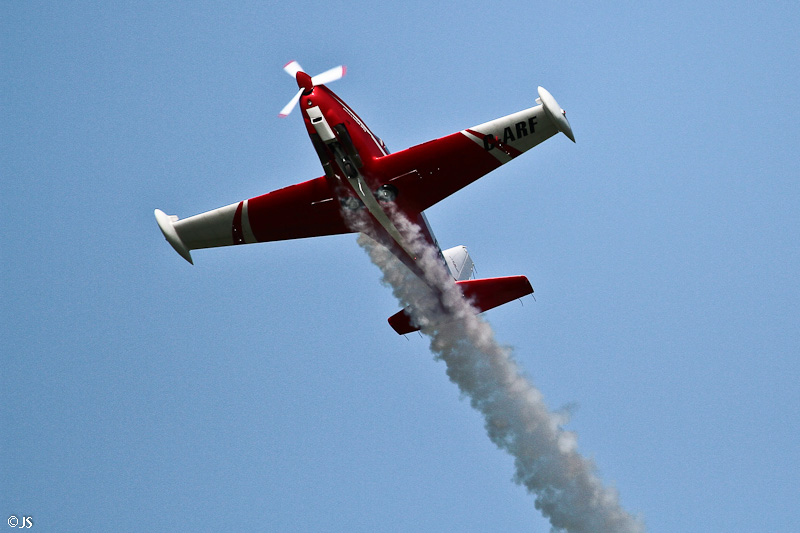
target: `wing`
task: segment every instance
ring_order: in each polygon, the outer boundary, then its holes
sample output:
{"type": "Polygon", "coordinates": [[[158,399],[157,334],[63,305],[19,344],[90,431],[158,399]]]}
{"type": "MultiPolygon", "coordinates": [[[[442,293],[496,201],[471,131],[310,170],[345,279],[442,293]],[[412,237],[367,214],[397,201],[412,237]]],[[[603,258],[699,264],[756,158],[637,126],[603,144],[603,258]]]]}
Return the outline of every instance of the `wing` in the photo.
{"type": "Polygon", "coordinates": [[[424,210],[561,131],[572,139],[572,132],[565,117],[555,117],[546,100],[544,105],[540,105],[398,152],[378,159],[379,175],[398,189],[398,203],[402,203],[406,209],[420,211],[424,210]]]}
{"type": "Polygon", "coordinates": [[[214,247],[310,237],[346,233],[350,232],[340,213],[340,206],[325,178],[320,177],[315,179],[281,189],[256,197],[183,219],[165,214],[159,210],[155,211],[156,219],[166,239],[181,256],[192,264],[190,250],[214,247]]]}

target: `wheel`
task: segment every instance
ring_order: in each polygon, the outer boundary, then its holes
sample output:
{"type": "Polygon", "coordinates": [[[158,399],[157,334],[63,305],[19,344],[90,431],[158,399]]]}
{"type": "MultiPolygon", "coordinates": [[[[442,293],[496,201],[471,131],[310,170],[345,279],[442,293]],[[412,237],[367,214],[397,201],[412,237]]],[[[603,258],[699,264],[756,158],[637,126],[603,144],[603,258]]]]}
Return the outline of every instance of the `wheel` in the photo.
{"type": "Polygon", "coordinates": [[[353,164],[348,161],[347,160],[344,164],[344,171],[346,175],[350,178],[355,178],[359,175],[356,169],[353,165],[353,164]]]}
{"type": "Polygon", "coordinates": [[[386,184],[378,188],[376,192],[376,196],[379,201],[384,202],[394,202],[397,197],[398,193],[397,188],[392,185],[386,184]]]}

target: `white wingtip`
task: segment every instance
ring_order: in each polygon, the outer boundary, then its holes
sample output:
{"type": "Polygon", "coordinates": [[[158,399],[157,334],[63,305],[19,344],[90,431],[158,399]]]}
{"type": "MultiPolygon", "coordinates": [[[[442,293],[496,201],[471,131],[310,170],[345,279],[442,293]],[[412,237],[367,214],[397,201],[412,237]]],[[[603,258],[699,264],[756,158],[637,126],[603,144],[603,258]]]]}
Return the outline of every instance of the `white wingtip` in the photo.
{"type": "Polygon", "coordinates": [[[574,143],[576,142],[569,122],[566,117],[566,113],[558,104],[552,95],[540,85],[538,88],[539,99],[544,107],[547,114],[559,131],[563,133],[574,143]]]}
{"type": "Polygon", "coordinates": [[[178,217],[166,215],[162,210],[155,209],[154,214],[162,233],[169,244],[185,259],[191,264],[194,264],[189,250],[183,242],[177,232],[172,222],[178,221],[178,217]]]}

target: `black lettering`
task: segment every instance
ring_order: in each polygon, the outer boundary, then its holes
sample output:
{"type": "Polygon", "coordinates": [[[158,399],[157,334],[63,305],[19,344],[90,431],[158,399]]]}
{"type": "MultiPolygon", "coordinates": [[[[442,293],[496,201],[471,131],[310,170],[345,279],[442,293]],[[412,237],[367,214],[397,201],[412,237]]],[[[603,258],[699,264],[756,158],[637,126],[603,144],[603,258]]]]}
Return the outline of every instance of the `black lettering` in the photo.
{"type": "Polygon", "coordinates": [[[528,122],[529,130],[530,128],[530,132],[532,135],[535,131],[535,126],[537,123],[535,115],[534,117],[529,118],[528,122]]]}
{"type": "Polygon", "coordinates": [[[520,138],[528,135],[526,123],[523,121],[524,122],[520,122],[516,123],[516,132],[517,138],[520,138]]]}
{"type": "Polygon", "coordinates": [[[504,131],[504,133],[503,144],[507,144],[509,141],[514,141],[515,139],[510,127],[506,127],[504,131]]]}
{"type": "Polygon", "coordinates": [[[495,146],[495,138],[491,135],[484,135],[483,139],[484,147],[484,148],[488,151],[492,150],[495,146]]]}

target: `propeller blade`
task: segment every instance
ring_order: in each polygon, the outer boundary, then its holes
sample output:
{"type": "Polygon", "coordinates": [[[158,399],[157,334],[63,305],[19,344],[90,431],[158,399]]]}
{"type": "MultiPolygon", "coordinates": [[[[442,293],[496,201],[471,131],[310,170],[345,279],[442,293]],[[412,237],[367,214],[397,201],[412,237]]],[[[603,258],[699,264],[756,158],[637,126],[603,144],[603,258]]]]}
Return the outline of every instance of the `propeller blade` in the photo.
{"type": "Polygon", "coordinates": [[[323,85],[340,79],[344,76],[346,72],[346,68],[344,65],[340,65],[315,76],[312,77],[312,84],[316,86],[317,85],[323,85]]]}
{"type": "Polygon", "coordinates": [[[288,116],[297,104],[299,100],[302,95],[304,89],[301,88],[294,96],[289,102],[280,112],[278,117],[284,118],[288,116]]]}
{"type": "Polygon", "coordinates": [[[341,65],[328,70],[311,78],[309,83],[309,78],[297,61],[293,60],[286,64],[283,68],[285,72],[297,80],[298,85],[301,85],[300,89],[283,109],[279,112],[279,117],[284,118],[289,115],[296,106],[304,91],[308,90],[309,92],[317,85],[323,85],[340,79],[346,74],[346,67],[341,65]],[[298,73],[305,73],[299,80],[298,73]]]}
{"type": "Polygon", "coordinates": [[[296,78],[297,73],[303,71],[302,67],[301,67],[297,61],[292,60],[283,67],[284,71],[288,73],[292,78],[296,78]]]}

